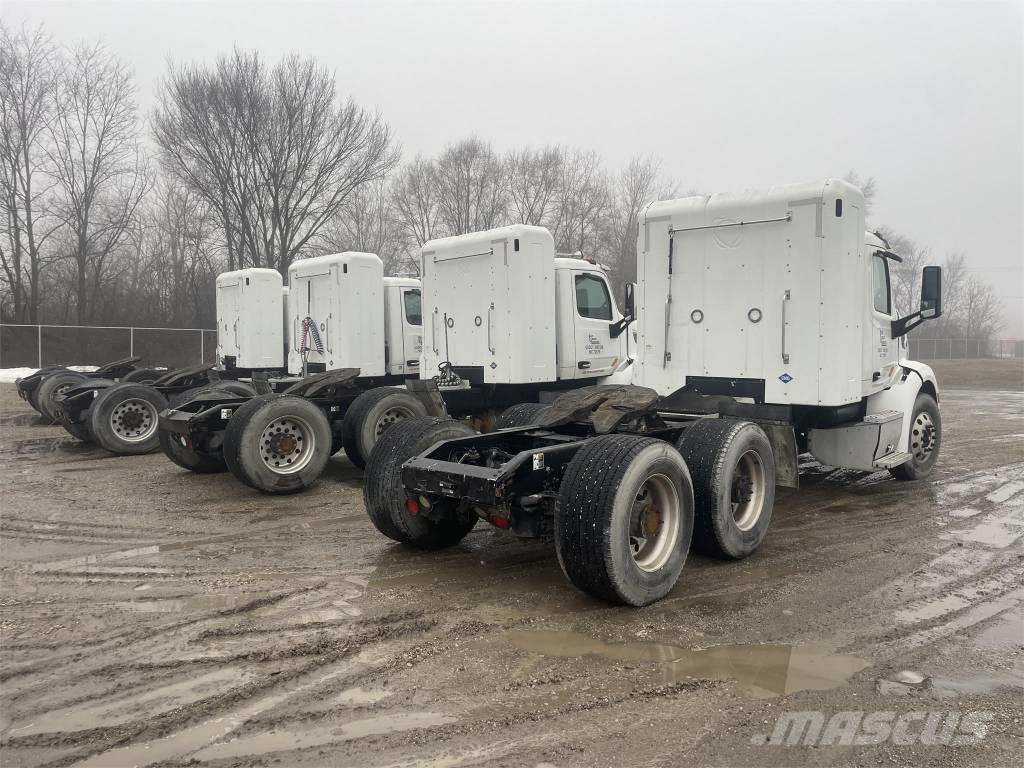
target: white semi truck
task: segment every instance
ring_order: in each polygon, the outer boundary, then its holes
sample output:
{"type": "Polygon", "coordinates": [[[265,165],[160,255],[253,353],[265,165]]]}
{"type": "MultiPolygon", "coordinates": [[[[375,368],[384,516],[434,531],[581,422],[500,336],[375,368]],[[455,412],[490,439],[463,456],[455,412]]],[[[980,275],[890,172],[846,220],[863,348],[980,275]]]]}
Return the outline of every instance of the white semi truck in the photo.
{"type": "Polygon", "coordinates": [[[259,462],[263,471],[256,480],[282,490],[296,479],[311,455],[327,457],[341,448],[341,423],[354,399],[364,390],[399,385],[417,372],[421,338],[418,279],[384,277],[380,257],[370,253],[346,252],[296,261],[289,269],[284,324],[272,297],[281,295],[280,276],[274,293],[274,270],[244,270],[242,274],[230,273],[218,280],[219,349],[226,364],[245,366],[276,358],[276,375],[256,376],[250,392],[230,392],[219,386],[203,388],[159,415],[159,441],[164,451],[177,465],[199,472],[221,471],[227,468],[238,474],[242,462],[234,451],[230,422],[251,421],[249,413],[270,419],[260,434],[259,462]],[[283,402],[302,401],[301,409],[289,420],[274,416],[283,402]],[[288,340],[287,365],[283,366],[285,336],[288,340]],[[303,432],[313,420],[320,430],[303,432]]]}
{"type": "MultiPolygon", "coordinates": [[[[519,535],[552,538],[565,576],[582,591],[613,602],[642,606],[666,595],[679,579],[691,544],[717,557],[739,559],[758,549],[768,531],[776,485],[798,486],[798,455],[807,451],[824,464],[870,471],[887,470],[900,479],[925,478],[935,465],[941,438],[938,384],[929,366],[905,359],[905,333],[919,323],[941,315],[941,270],[924,267],[920,310],[906,318],[894,316],[889,264],[898,258],[879,237],[865,233],[863,196],[856,187],[835,180],[742,194],[687,198],[650,204],[639,220],[636,290],[627,296],[626,322],[636,320],[637,347],[630,386],[592,386],[563,395],[548,407],[520,414],[519,427],[481,435],[442,415],[408,420],[383,435],[372,454],[363,495],[370,520],[385,536],[422,549],[454,545],[481,519],[519,535]]],[[[515,342],[524,349],[547,342],[540,327],[515,342]]],[[[604,327],[618,332],[623,323],[606,317],[604,327]]]]}
{"type": "MultiPolygon", "coordinates": [[[[592,384],[628,367],[628,336],[622,316],[616,309],[605,273],[598,265],[582,259],[556,257],[552,236],[545,228],[517,225],[427,242],[422,249],[422,296],[416,296],[415,311],[423,310],[422,338],[404,338],[404,354],[390,353],[389,365],[405,366],[406,386],[368,386],[349,403],[324,402],[311,406],[310,398],[298,390],[287,396],[258,398],[231,414],[224,438],[224,455],[233,474],[246,484],[268,493],[293,492],[315,481],[327,464],[331,417],[341,412],[341,442],[349,458],[361,468],[381,435],[399,421],[439,409],[465,419],[484,432],[495,427],[497,413],[516,406],[499,426],[538,403],[565,391],[592,384]],[[436,384],[431,398],[418,391],[417,382],[436,384]]],[[[364,316],[357,335],[349,331],[333,343],[338,346],[360,344],[370,351],[381,347],[366,341],[381,324],[364,316]]],[[[311,308],[318,303],[318,286],[304,288],[301,278],[291,277],[291,298],[309,296],[311,308]]],[[[393,309],[385,312],[387,329],[396,321],[393,309]]],[[[359,359],[346,364],[361,365],[364,377],[370,362],[359,359]]],[[[332,312],[320,307],[318,317],[331,317],[332,312]]],[[[321,328],[329,334],[333,320],[321,328]]]]}

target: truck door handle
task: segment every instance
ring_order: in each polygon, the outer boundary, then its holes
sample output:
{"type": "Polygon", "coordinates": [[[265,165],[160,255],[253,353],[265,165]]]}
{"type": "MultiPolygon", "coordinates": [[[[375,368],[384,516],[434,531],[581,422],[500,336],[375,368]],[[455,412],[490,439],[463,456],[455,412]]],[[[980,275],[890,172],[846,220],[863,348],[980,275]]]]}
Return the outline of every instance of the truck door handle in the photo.
{"type": "Polygon", "coordinates": [[[881,377],[881,371],[877,371],[872,374],[872,382],[877,382],[881,377]]]}
{"type": "Polygon", "coordinates": [[[787,320],[787,308],[792,294],[788,288],[784,293],[782,301],[782,327],[781,344],[782,360],[784,364],[790,363],[790,356],[787,350],[786,336],[787,320]]]}
{"type": "Polygon", "coordinates": [[[577,365],[579,369],[583,370],[584,369],[589,369],[591,365],[591,361],[579,361],[577,365]]]}

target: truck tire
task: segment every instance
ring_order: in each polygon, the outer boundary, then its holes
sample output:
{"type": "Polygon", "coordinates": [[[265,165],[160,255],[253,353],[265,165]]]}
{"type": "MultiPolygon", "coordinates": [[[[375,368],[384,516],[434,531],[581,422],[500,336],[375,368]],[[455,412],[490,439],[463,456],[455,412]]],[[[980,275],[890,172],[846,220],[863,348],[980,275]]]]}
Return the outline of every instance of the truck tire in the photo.
{"type": "Polygon", "coordinates": [[[473,430],[465,424],[446,418],[419,416],[404,420],[387,431],[377,443],[370,457],[364,483],[364,504],[373,525],[384,535],[396,541],[420,549],[439,549],[457,544],[472,530],[478,518],[474,515],[463,515],[458,513],[453,502],[440,502],[451,505],[450,513],[438,521],[410,513],[406,506],[406,497],[401,480],[402,465],[409,459],[440,441],[474,434],[473,430]]]}
{"type": "MultiPolygon", "coordinates": [[[[65,414],[61,414],[60,422],[67,432],[81,442],[95,443],[89,424],[92,404],[83,414],[83,419],[78,422],[73,422],[69,421],[65,414]]],[[[116,386],[116,382],[112,379],[101,378],[97,379],[89,379],[89,385],[95,386],[99,389],[116,386]]]]}
{"type": "Polygon", "coordinates": [[[106,450],[119,455],[138,455],[152,452],[159,448],[159,413],[168,407],[166,398],[158,391],[149,385],[136,383],[123,383],[101,391],[89,409],[89,430],[94,441],[106,450]]]}
{"type": "Polygon", "coordinates": [[[256,388],[244,382],[232,380],[221,380],[200,388],[202,390],[208,390],[223,391],[233,395],[242,396],[257,396],[256,388]]]}
{"type": "Polygon", "coordinates": [[[40,375],[40,379],[37,383],[37,386],[28,392],[28,402],[37,412],[42,413],[38,400],[39,386],[42,382],[42,378],[54,372],[66,370],[63,366],[47,366],[37,370],[35,373],[40,375]]]}
{"type": "Polygon", "coordinates": [[[399,422],[410,418],[427,416],[424,404],[406,389],[397,387],[380,387],[363,392],[355,398],[345,413],[342,425],[342,441],[345,452],[351,462],[360,469],[364,469],[376,443],[385,432],[399,422]]]}
{"type": "Polygon", "coordinates": [[[547,404],[535,403],[521,403],[510,407],[504,410],[495,423],[495,429],[503,429],[535,425],[539,419],[548,408],[547,404]]]}
{"type": "Polygon", "coordinates": [[[203,452],[199,452],[182,444],[177,434],[164,430],[159,430],[159,444],[165,455],[176,465],[183,468],[199,474],[210,474],[226,471],[227,466],[221,453],[212,454],[203,452]]]}
{"type": "Polygon", "coordinates": [[[720,418],[705,418],[697,421],[684,431],[677,445],[690,471],[693,482],[696,514],[693,541],[695,549],[702,553],[725,559],[742,559],[753,553],[762,543],[769,527],[775,496],[775,464],[770,442],[762,429],[752,422],[720,418]]]}
{"type": "Polygon", "coordinates": [[[555,516],[555,538],[557,557],[564,574],[575,586],[593,597],[615,603],[637,606],[647,605],[665,596],[673,588],[683,570],[693,532],[694,500],[689,472],[681,455],[671,444],[657,439],[615,434],[595,437],[579,450],[566,469],[556,503],[555,516]]]}
{"type": "Polygon", "coordinates": [[[129,372],[118,380],[122,383],[151,383],[155,381],[168,373],[167,370],[148,368],[139,368],[129,372]]]}
{"type": "Polygon", "coordinates": [[[912,415],[911,429],[908,444],[908,450],[911,454],[911,459],[902,465],[890,468],[890,473],[896,478],[902,480],[913,480],[924,479],[932,473],[941,447],[941,417],[937,402],[929,393],[921,392],[916,398],[912,415]]]}
{"type": "Polygon", "coordinates": [[[265,394],[253,398],[237,409],[228,422],[224,437],[223,454],[228,468],[237,479],[253,488],[269,494],[295,493],[312,484],[320,476],[330,456],[331,431],[328,419],[320,408],[304,398],[279,394],[265,394]]]}
{"type": "Polygon", "coordinates": [[[88,377],[79,372],[62,370],[50,374],[41,381],[37,389],[37,398],[38,408],[41,414],[52,422],[58,421],[58,414],[54,398],[56,394],[61,394],[85,381],[88,377]]]}

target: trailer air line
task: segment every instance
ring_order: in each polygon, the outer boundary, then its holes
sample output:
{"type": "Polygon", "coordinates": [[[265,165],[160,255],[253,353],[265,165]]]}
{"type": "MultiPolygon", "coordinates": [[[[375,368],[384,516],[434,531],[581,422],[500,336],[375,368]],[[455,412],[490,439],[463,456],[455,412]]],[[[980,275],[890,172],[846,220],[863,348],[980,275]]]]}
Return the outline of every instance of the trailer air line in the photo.
{"type": "Polygon", "coordinates": [[[663,369],[667,367],[667,363],[671,361],[671,352],[668,345],[670,328],[672,296],[671,279],[673,272],[674,234],[678,233],[712,229],[736,227],[758,224],[782,222],[788,222],[792,220],[792,213],[788,211],[785,216],[776,218],[715,224],[684,228],[672,228],[670,225],[668,230],[669,242],[668,265],[669,282],[665,308],[665,319],[663,369]]]}

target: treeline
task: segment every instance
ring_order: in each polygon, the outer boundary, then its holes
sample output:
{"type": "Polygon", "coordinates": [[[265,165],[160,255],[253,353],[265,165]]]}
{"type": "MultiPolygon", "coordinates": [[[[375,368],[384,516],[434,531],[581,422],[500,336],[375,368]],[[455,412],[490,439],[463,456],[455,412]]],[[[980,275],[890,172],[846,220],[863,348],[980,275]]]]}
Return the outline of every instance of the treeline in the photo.
{"type": "MultiPolygon", "coordinates": [[[[59,46],[42,30],[0,29],[0,227],[0,317],[6,322],[211,327],[214,321],[213,277],[228,269],[260,265],[285,272],[295,259],[346,249],[379,253],[389,274],[416,274],[418,248],[429,239],[514,223],[540,224],[552,231],[559,252],[582,254],[607,266],[620,296],[623,283],[635,278],[636,221],[646,203],[679,195],[681,188],[664,176],[657,158],[637,154],[622,169],[609,169],[596,153],[565,146],[525,147],[501,153],[480,136],[454,142],[434,156],[401,160],[399,145],[384,118],[340,96],[334,74],[310,58],[292,56],[270,66],[255,52],[232,51],[210,65],[171,65],[158,89],[152,115],[139,115],[134,80],[126,64],[100,45],[59,46]]],[[[959,254],[947,260],[945,321],[921,328],[956,335],[990,335],[998,326],[999,308],[990,287],[968,274],[959,254]]],[[[914,305],[917,279],[928,254],[890,231],[889,241],[909,258],[893,273],[897,304],[904,312],[914,305]]],[[[875,182],[856,180],[872,198],[875,182]]]]}

